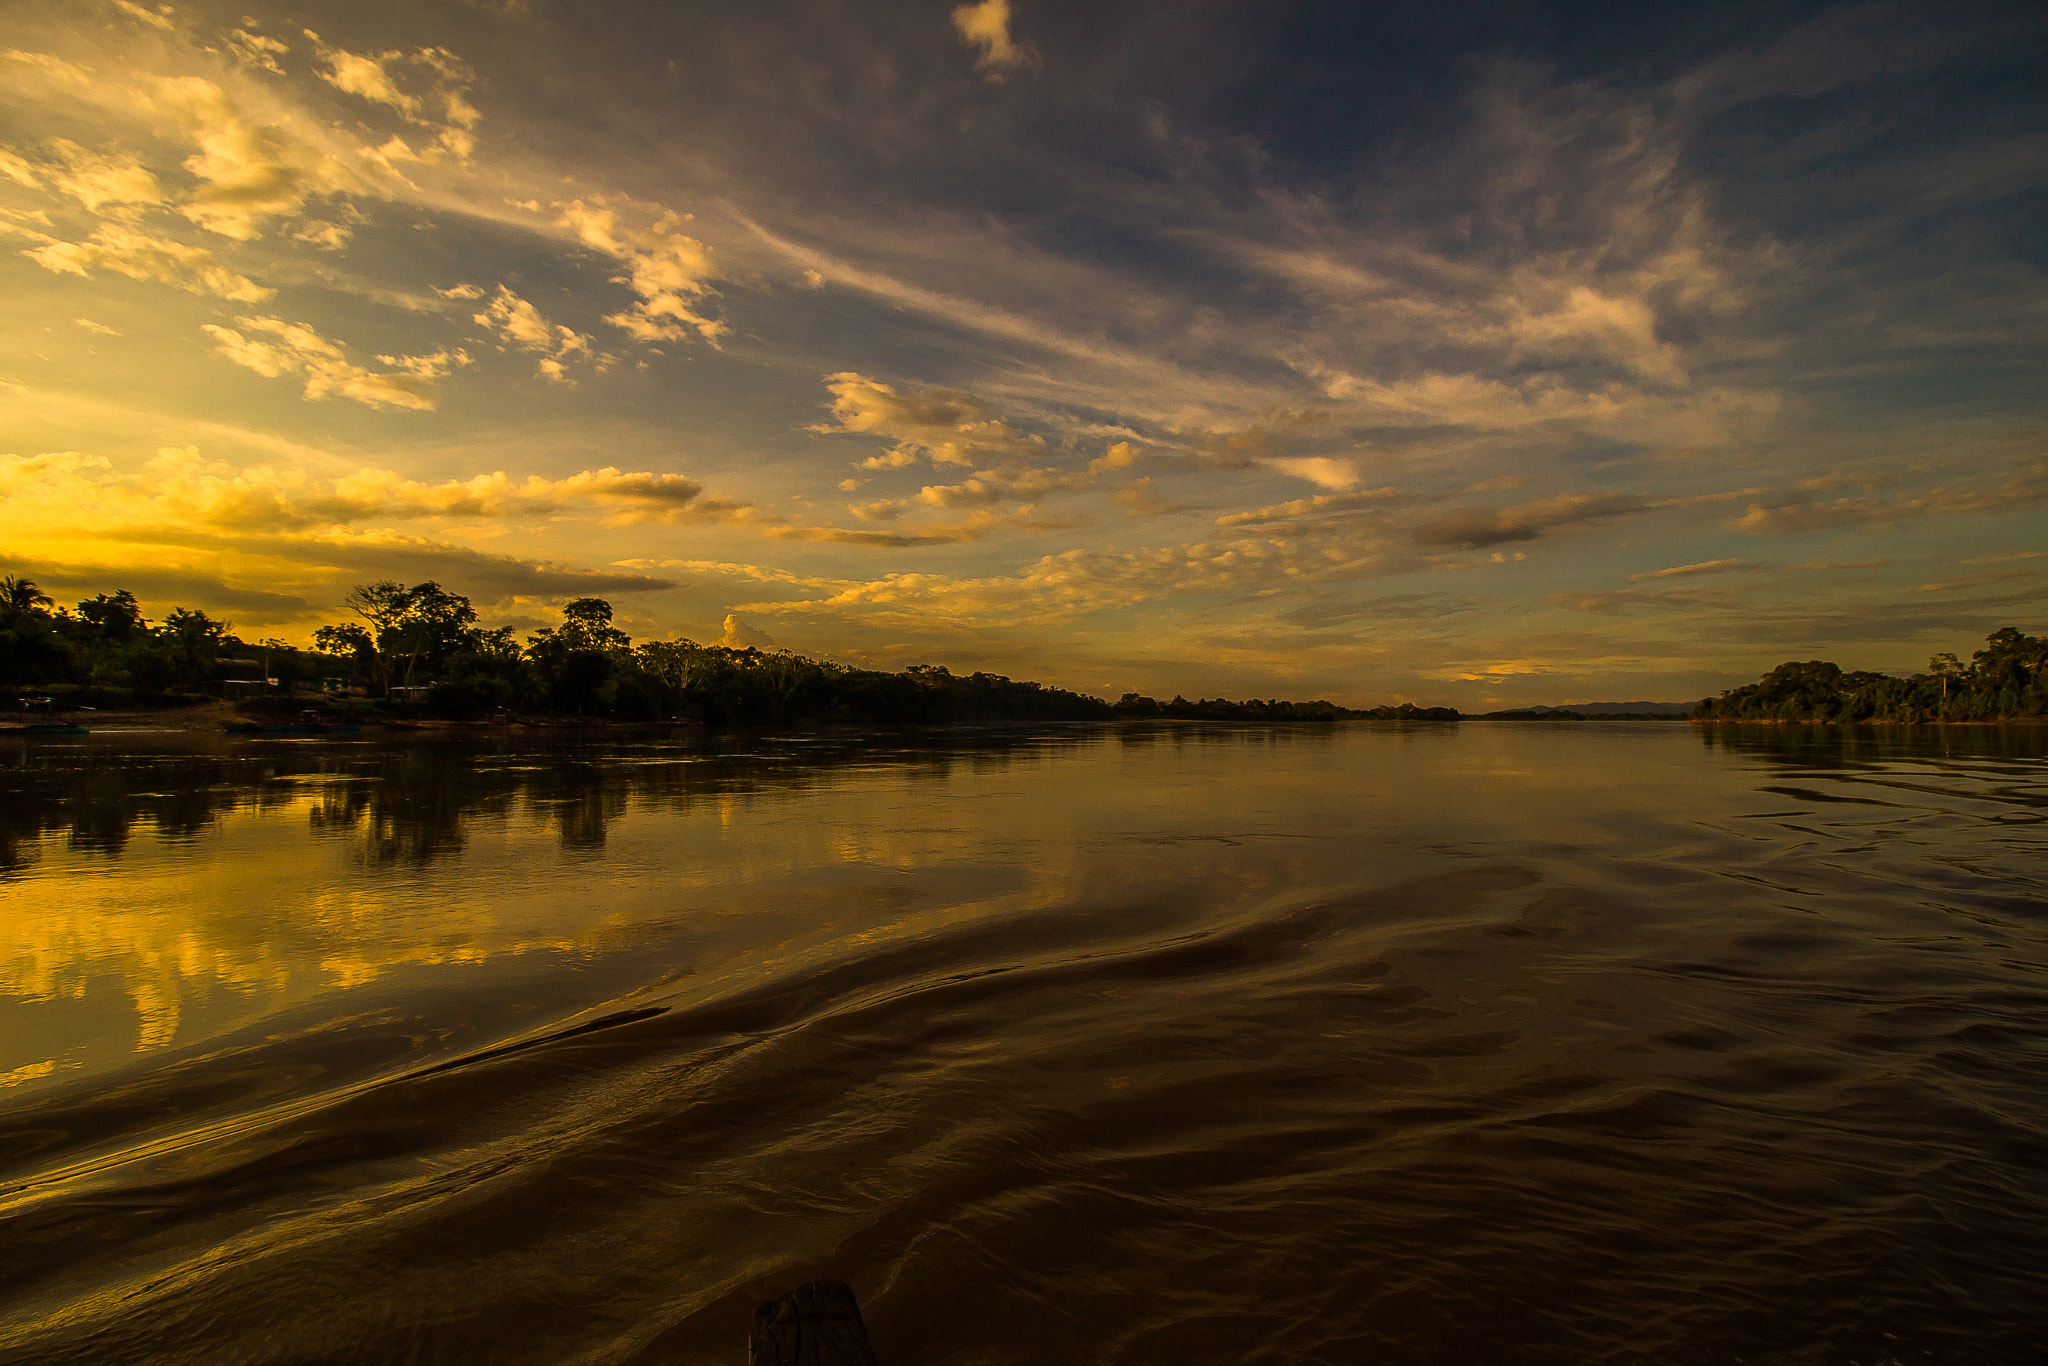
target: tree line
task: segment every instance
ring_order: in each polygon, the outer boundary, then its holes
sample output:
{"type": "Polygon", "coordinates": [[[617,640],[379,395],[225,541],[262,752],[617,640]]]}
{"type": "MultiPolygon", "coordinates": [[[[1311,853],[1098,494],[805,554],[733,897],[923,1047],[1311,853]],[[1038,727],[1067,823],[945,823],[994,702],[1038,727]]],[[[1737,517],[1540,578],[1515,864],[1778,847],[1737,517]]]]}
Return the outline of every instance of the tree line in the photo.
{"type": "Polygon", "coordinates": [[[569,601],[560,626],[539,628],[520,642],[511,627],[482,628],[472,602],[432,581],[409,586],[386,580],[357,586],[343,600],[354,619],[318,627],[309,650],[276,639],[246,642],[226,622],[180,607],[155,625],[145,620],[134,594],[124,590],[61,607],[27,579],[0,578],[0,686],[63,685],[93,705],[220,691],[228,680],[277,680],[274,692],[244,702],[244,710],[296,708],[293,685],[338,684],[378,701],[348,704],[454,719],[475,719],[501,713],[539,713],[636,721],[683,719],[736,727],[800,723],[907,724],[1068,721],[1147,716],[1192,719],[1321,721],[1361,715],[1422,713],[1413,708],[1356,713],[1327,702],[1152,700],[1131,693],[1114,706],[1098,698],[985,672],[957,676],[943,666],[923,663],[894,674],[754,648],[739,649],[684,640],[635,643],[615,622],[611,604],[593,596],[569,601]]]}
{"type": "Polygon", "coordinates": [[[1691,714],[1693,719],[1738,721],[1899,722],[1988,721],[2048,715],[2048,640],[2007,626],[1988,635],[1986,645],[1965,664],[1953,652],[1932,655],[1927,672],[1904,677],[1866,671],[1845,671],[1835,663],[1819,660],[1785,662],[1752,683],[1704,700],[1691,714]]]}

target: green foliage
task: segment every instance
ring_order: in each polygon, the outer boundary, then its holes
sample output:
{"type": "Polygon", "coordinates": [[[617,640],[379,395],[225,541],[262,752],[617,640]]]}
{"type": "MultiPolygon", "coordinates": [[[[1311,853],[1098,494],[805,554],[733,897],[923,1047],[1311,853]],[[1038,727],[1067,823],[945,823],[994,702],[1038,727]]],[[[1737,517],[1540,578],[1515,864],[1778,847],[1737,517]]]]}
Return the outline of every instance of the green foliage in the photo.
{"type": "Polygon", "coordinates": [[[1703,701],[1692,713],[1694,719],[1753,721],[1883,721],[1892,722],[1987,721],[2048,714],[2048,641],[2007,626],[1993,633],[1966,666],[1952,653],[1933,655],[1928,672],[1904,678],[1871,672],[1848,672],[1826,661],[1786,662],[1753,683],[1703,701]]]}

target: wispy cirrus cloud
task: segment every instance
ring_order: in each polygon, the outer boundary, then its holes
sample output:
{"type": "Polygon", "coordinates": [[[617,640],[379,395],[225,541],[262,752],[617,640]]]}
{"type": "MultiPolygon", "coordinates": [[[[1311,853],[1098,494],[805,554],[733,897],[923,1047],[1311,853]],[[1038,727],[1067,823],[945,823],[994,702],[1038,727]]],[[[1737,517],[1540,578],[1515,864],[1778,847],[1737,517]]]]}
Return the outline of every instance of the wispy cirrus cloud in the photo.
{"type": "Polygon", "coordinates": [[[1644,582],[1760,571],[1768,567],[1756,561],[1736,558],[1724,558],[1636,573],[1630,576],[1630,582],[1644,582]]]}

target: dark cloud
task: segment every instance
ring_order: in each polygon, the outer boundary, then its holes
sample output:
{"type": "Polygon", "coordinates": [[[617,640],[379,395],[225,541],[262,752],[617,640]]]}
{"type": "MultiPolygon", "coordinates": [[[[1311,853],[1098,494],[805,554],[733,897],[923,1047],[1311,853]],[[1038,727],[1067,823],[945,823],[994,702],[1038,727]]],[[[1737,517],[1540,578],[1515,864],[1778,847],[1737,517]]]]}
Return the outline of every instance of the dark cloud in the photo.
{"type": "Polygon", "coordinates": [[[1497,509],[1470,508],[1453,511],[1420,526],[1413,533],[1414,541],[1423,546],[1452,546],[1470,549],[1537,539],[1541,533],[1535,526],[1506,521],[1497,509]]]}
{"type": "Polygon", "coordinates": [[[26,561],[8,571],[32,579],[61,600],[67,595],[80,599],[124,589],[134,592],[148,612],[156,614],[176,606],[194,607],[215,612],[234,611],[254,613],[267,622],[301,618],[316,609],[307,598],[239,586],[208,575],[168,570],[26,561]]]}

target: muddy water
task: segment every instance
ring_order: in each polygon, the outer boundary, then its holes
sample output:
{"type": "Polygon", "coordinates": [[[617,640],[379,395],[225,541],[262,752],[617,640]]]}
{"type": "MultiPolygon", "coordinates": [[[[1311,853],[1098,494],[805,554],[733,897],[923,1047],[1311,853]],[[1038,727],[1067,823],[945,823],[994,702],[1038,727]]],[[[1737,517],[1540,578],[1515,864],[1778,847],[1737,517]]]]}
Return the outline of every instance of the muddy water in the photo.
{"type": "Polygon", "coordinates": [[[2048,1339],[2048,768],[2041,731],[1697,730],[1682,724],[1467,725],[1276,730],[1171,726],[963,736],[385,746],[104,736],[0,747],[0,1359],[12,1362],[741,1362],[751,1306],[818,1274],[852,1282],[888,1363],[2039,1361],[2048,1339]]]}

